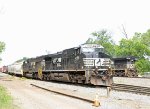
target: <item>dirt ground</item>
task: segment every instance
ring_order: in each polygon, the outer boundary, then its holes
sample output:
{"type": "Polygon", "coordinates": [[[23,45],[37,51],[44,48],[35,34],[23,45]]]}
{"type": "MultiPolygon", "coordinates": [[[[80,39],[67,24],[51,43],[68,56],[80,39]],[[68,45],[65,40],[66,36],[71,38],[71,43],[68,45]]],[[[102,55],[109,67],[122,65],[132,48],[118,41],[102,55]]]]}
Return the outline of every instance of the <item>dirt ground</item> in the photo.
{"type": "Polygon", "coordinates": [[[92,108],[94,108],[91,104],[83,101],[77,100],[75,100],[71,98],[63,96],[39,89],[31,86],[29,81],[25,79],[21,79],[14,77],[7,77],[7,79],[5,75],[5,78],[0,77],[0,85],[2,85],[7,88],[7,89],[12,96],[13,96],[14,100],[14,104],[18,106],[21,109],[85,109],[89,107],[92,108]]]}
{"type": "MultiPolygon", "coordinates": [[[[21,109],[148,109],[150,108],[149,101],[144,102],[145,99],[144,97],[142,102],[139,100],[142,100],[135,97],[137,96],[133,96],[137,99],[135,101],[132,97],[131,94],[127,94],[128,98],[128,99],[126,98],[120,99],[120,96],[124,95],[124,93],[111,93],[112,97],[111,97],[107,99],[101,99],[101,105],[100,107],[96,107],[92,106],[92,104],[87,102],[71,98],[57,94],[39,89],[30,85],[33,81],[31,80],[18,78],[10,76],[4,74],[0,74],[0,85],[2,85],[7,88],[8,91],[14,99],[14,104],[21,109]]],[[[40,84],[40,81],[36,82],[40,84]]],[[[149,99],[150,98],[145,98],[147,99],[149,99]]]]}

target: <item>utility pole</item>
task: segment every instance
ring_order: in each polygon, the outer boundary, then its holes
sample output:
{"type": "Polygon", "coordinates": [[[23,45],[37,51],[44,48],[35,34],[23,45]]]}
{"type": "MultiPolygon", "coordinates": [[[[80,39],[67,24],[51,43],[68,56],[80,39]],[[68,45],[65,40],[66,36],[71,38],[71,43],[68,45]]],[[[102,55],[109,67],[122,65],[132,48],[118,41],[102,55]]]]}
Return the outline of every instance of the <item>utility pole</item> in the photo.
{"type": "Polygon", "coordinates": [[[123,29],[122,33],[123,33],[126,39],[128,39],[128,36],[123,24],[122,25],[122,29],[123,29]]]}

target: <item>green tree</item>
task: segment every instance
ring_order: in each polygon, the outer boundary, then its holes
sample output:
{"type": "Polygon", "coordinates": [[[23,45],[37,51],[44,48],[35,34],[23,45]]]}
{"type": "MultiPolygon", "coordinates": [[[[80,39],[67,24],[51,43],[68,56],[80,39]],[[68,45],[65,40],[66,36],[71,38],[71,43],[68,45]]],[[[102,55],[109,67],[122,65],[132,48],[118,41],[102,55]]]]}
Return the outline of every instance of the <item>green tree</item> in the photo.
{"type": "Polygon", "coordinates": [[[118,51],[117,52],[117,56],[134,56],[140,58],[144,58],[144,55],[150,55],[150,51],[148,47],[139,40],[129,39],[122,39],[119,44],[118,51]]]}
{"type": "Polygon", "coordinates": [[[5,47],[5,43],[0,41],[0,53],[2,53],[4,51],[5,47]]]}
{"type": "Polygon", "coordinates": [[[142,75],[145,73],[143,72],[149,72],[150,70],[150,61],[146,59],[142,58],[143,59],[139,59],[135,64],[136,67],[139,73],[142,75]]]}
{"type": "Polygon", "coordinates": [[[144,74],[142,73],[150,71],[150,60],[149,62],[146,58],[145,60],[145,56],[150,56],[150,30],[149,30],[145,33],[135,33],[133,37],[129,39],[122,39],[119,44],[117,52],[116,51],[117,56],[134,56],[138,58],[138,61],[135,63],[136,67],[140,74],[144,74]]]}
{"type": "MultiPolygon", "coordinates": [[[[142,50],[143,52],[143,56],[150,56],[150,29],[148,30],[146,31],[148,32],[142,33],[135,33],[135,35],[133,37],[134,40],[137,40],[145,46],[142,47],[146,49],[142,50]]],[[[141,57],[143,58],[139,58],[139,59],[136,63],[137,70],[142,74],[145,72],[150,72],[150,62],[147,58],[146,60],[145,57],[141,57]]]]}
{"type": "MultiPolygon", "coordinates": [[[[0,41],[0,55],[5,49],[5,43],[0,41]]],[[[0,59],[1,61],[1,57],[0,59]]]]}
{"type": "Polygon", "coordinates": [[[104,29],[100,31],[96,31],[92,33],[92,35],[93,37],[88,39],[86,42],[87,43],[93,43],[101,45],[105,48],[106,53],[111,56],[114,56],[115,54],[114,50],[115,52],[115,46],[116,46],[113,40],[111,35],[110,34],[107,30],[104,29]]]}
{"type": "Polygon", "coordinates": [[[150,28],[147,32],[142,34],[141,37],[141,42],[150,48],[150,28]]]}

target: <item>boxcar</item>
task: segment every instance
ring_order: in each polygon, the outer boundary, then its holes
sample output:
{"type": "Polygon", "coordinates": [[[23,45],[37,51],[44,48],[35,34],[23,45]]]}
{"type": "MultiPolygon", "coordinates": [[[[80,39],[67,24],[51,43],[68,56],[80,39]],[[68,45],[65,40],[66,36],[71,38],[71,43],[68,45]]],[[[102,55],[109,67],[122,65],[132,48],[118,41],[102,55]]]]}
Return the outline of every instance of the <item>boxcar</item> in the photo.
{"type": "Polygon", "coordinates": [[[23,61],[21,62],[16,62],[10,65],[8,65],[8,73],[11,74],[21,76],[23,76],[22,65],[23,65],[23,61]]]}

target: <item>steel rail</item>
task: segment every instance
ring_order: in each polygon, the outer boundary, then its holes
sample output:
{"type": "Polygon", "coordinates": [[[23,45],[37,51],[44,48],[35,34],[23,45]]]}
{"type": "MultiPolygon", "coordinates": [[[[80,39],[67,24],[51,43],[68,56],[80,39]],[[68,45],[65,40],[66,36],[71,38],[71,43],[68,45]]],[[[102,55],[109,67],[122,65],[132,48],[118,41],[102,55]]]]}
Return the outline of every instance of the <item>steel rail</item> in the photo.
{"type": "Polygon", "coordinates": [[[114,90],[121,91],[132,92],[133,93],[146,95],[150,96],[150,87],[134,86],[134,85],[120,84],[113,84],[111,88],[114,90]]]}
{"type": "Polygon", "coordinates": [[[118,76],[114,76],[114,78],[132,78],[130,79],[134,78],[145,79],[150,79],[150,77],[128,77],[118,76]]]}
{"type": "Polygon", "coordinates": [[[74,91],[70,91],[63,89],[51,87],[49,88],[45,86],[38,85],[34,84],[29,84],[31,85],[38,88],[48,91],[62,95],[77,99],[85,101],[90,103],[94,103],[95,100],[90,97],[80,94],[78,94],[74,91]]]}

